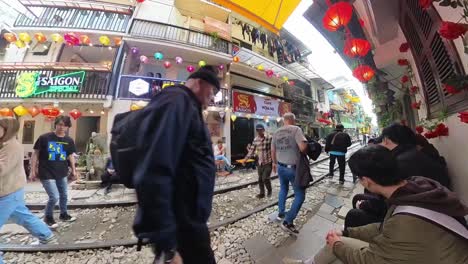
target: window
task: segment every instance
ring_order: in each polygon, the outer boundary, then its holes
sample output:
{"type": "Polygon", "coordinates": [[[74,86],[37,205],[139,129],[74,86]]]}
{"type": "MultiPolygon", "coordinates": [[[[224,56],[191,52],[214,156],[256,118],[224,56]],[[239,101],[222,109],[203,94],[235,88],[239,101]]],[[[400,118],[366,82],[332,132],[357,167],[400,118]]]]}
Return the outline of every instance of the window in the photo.
{"type": "Polygon", "coordinates": [[[424,94],[428,108],[428,117],[433,119],[442,109],[447,109],[449,113],[454,113],[468,107],[468,93],[465,91],[456,95],[448,94],[443,88],[443,83],[454,74],[465,74],[463,67],[453,42],[444,39],[437,33],[442,21],[439,15],[435,9],[422,10],[417,0],[401,0],[401,9],[400,24],[407,39],[415,58],[422,84],[423,84],[424,94]]]}
{"type": "Polygon", "coordinates": [[[324,103],[325,101],[325,91],[321,89],[318,89],[318,100],[320,103],[324,103]]]}

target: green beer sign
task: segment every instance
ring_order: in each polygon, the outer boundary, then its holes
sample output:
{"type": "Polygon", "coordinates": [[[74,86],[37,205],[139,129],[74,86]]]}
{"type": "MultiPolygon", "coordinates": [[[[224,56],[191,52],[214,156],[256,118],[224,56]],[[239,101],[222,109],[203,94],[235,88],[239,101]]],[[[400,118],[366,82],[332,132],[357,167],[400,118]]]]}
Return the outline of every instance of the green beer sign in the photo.
{"type": "Polygon", "coordinates": [[[16,94],[18,97],[25,98],[45,93],[79,93],[84,81],[85,77],[85,71],[81,71],[50,77],[46,77],[37,72],[31,72],[23,73],[17,78],[16,94]]]}

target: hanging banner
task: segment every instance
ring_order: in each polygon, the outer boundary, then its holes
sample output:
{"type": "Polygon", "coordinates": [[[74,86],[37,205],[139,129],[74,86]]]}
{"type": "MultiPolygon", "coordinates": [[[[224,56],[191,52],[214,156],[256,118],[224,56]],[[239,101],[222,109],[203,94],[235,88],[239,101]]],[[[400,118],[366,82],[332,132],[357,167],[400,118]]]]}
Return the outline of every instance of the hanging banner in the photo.
{"type": "Polygon", "coordinates": [[[243,113],[254,114],[262,116],[269,116],[273,117],[282,116],[286,113],[291,111],[291,104],[289,103],[283,102],[277,99],[266,97],[252,95],[234,91],[233,94],[233,111],[236,112],[243,113]]]}
{"type": "Polygon", "coordinates": [[[279,114],[279,103],[281,102],[275,99],[265,97],[255,96],[255,101],[257,106],[257,110],[255,114],[265,116],[278,116],[279,114]]]}

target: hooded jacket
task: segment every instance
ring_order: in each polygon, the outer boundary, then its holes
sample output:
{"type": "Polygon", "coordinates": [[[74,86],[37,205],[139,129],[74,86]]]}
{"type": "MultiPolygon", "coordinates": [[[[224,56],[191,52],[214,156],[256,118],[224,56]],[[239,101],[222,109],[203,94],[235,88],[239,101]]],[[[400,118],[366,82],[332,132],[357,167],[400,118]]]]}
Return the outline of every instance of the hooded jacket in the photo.
{"type": "Polygon", "coordinates": [[[415,206],[431,210],[451,216],[466,226],[466,221],[462,218],[468,214],[468,208],[456,198],[456,194],[432,180],[422,177],[410,177],[407,184],[396,190],[388,200],[389,209],[382,224],[377,223],[355,228],[349,228],[346,233],[350,237],[370,243],[368,247],[356,249],[339,242],[334,245],[334,253],[339,259],[348,264],[453,264],[468,264],[468,241],[432,223],[426,219],[410,215],[399,214],[393,215],[396,206],[403,205],[415,206]]]}
{"type": "Polygon", "coordinates": [[[26,177],[23,162],[23,157],[24,153],[23,146],[14,138],[12,138],[7,141],[2,143],[3,147],[0,147],[0,197],[8,195],[17,191],[22,188],[26,185],[26,177]]]}

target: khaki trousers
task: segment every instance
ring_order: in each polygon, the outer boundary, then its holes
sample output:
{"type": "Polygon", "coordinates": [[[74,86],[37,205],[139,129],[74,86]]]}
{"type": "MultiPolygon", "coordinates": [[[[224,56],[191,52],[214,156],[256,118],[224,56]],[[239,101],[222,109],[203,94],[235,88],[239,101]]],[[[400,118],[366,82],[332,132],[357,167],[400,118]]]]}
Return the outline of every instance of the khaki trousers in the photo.
{"type": "MultiPolygon", "coordinates": [[[[320,250],[313,258],[306,261],[304,262],[307,264],[343,264],[343,262],[338,259],[334,254],[332,250],[327,246],[326,246],[320,250]]],[[[351,238],[346,237],[342,237],[342,240],[344,244],[351,247],[355,249],[360,249],[368,247],[369,245],[368,243],[363,241],[351,238]]]]}

